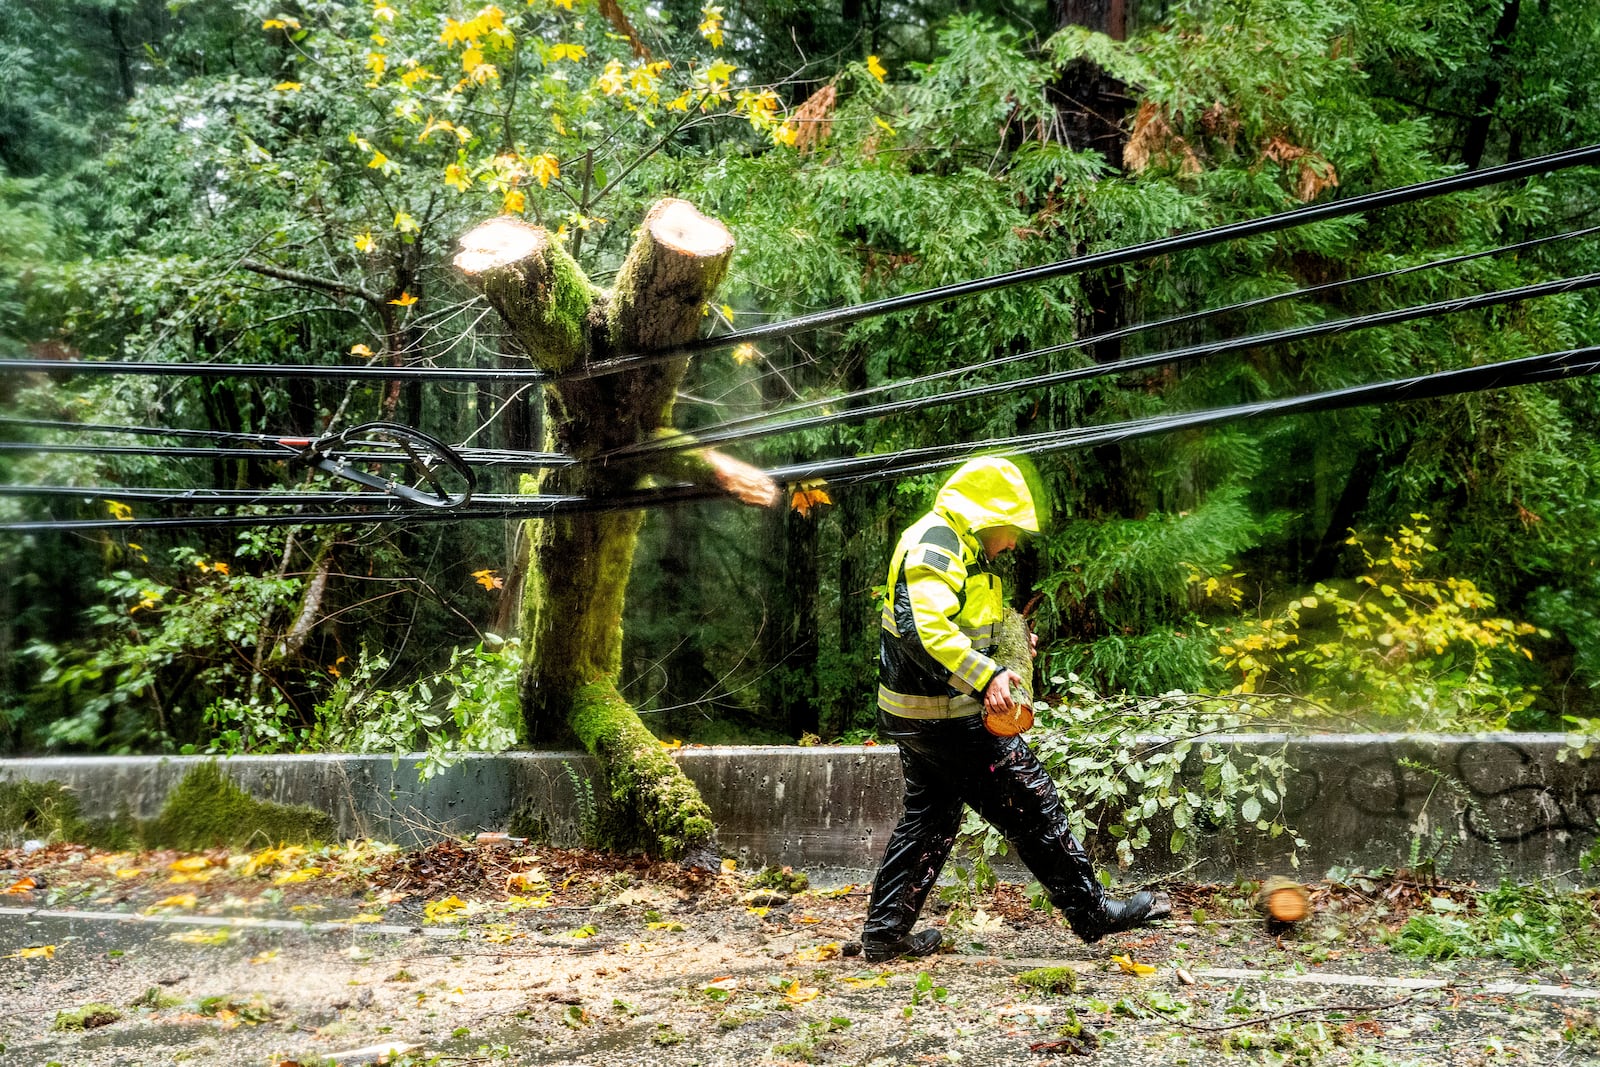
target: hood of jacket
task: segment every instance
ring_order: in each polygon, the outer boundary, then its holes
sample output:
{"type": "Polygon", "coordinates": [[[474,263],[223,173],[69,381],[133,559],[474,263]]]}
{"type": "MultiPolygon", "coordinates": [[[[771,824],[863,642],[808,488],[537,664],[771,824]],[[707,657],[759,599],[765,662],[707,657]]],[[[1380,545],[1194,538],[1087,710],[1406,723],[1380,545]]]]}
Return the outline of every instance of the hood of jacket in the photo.
{"type": "Polygon", "coordinates": [[[941,513],[959,533],[970,536],[982,529],[1006,525],[1015,526],[1027,532],[1038,533],[1040,526],[1030,489],[1020,469],[1011,461],[998,457],[981,457],[967,462],[946,481],[936,497],[934,510],[941,513]]]}

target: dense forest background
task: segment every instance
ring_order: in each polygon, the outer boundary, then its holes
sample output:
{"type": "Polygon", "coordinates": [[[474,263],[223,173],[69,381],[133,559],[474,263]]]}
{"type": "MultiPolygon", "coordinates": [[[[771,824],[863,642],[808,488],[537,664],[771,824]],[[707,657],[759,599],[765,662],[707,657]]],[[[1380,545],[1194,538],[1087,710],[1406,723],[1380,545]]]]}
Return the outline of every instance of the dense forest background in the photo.
{"type": "MultiPolygon", "coordinates": [[[[0,376],[0,482],[20,486],[264,489],[306,483],[304,473],[247,458],[60,451],[53,446],[129,440],[45,422],[314,435],[379,418],[453,441],[526,452],[542,445],[527,386],[73,375],[73,359],[516,367],[525,361],[449,263],[459,234],[502,212],[558,230],[591,278],[607,279],[648,203],[676,195],[729,225],[739,245],[710,333],[997,273],[1600,141],[1600,20],[1577,0],[1376,0],[1036,3],[546,0],[490,5],[433,0],[0,0],[0,355],[61,361],[60,369],[0,376]]],[[[1040,458],[1054,521],[1007,568],[1042,637],[1044,673],[1106,693],[1277,691],[1315,700],[1319,714],[1392,727],[1553,728],[1600,713],[1600,386],[1589,380],[1229,425],[1040,458]]],[[[505,747],[518,741],[516,607],[525,554],[516,522],[0,534],[0,735],[7,750],[128,752],[505,747]]],[[[629,591],[623,689],[660,737],[713,742],[859,738],[872,728],[880,574],[897,531],[925,508],[939,477],[840,488],[767,512],[710,502],[651,511],[629,591]]],[[[1037,285],[1023,286],[695,359],[681,388],[679,422],[692,429],[1198,311],[1570,232],[1600,223],[1593,168],[1580,168],[1037,285]]],[[[1047,389],[1033,388],[725,446],[761,466],[1149,417],[1467,366],[1600,342],[1600,301],[1589,290],[1047,389]]],[[[898,390],[903,397],[1575,275],[1593,263],[1594,236],[1578,236],[1320,291],[898,390]]],[[[4,493],[6,520],[154,514],[154,502],[4,493]]],[[[484,489],[515,492],[519,473],[492,469],[484,489]]]]}

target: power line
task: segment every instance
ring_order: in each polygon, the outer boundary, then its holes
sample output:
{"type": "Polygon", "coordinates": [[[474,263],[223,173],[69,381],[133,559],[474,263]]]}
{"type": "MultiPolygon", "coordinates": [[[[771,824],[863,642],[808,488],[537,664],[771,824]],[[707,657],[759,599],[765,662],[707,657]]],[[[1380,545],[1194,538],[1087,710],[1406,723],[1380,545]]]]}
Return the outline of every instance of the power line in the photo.
{"type": "MultiPolygon", "coordinates": [[[[1078,367],[941,393],[790,420],[772,425],[696,433],[681,442],[650,442],[606,453],[583,462],[609,462],[652,454],[748,440],[947,405],[997,395],[1120,374],[1266,346],[1293,343],[1593,288],[1600,285],[1600,272],[1482,294],[1154,352],[1109,363],[1078,367]]],[[[106,445],[47,442],[0,442],[0,451],[169,458],[242,459],[257,461],[291,462],[320,439],[221,431],[183,430],[1,418],[0,425],[65,428],[90,432],[134,434],[252,442],[271,450],[244,448],[106,445]]],[[[457,448],[451,450],[470,466],[535,469],[567,466],[579,461],[560,453],[457,448]]],[[[370,449],[341,454],[351,462],[391,462],[407,458],[400,449],[370,449]]],[[[1082,346],[1095,340],[1091,338],[1004,358],[1011,362],[1082,346]]]]}
{"type": "MultiPolygon", "coordinates": [[[[778,433],[803,427],[780,421],[804,411],[850,403],[887,393],[1120,340],[1149,331],[1184,326],[1248,310],[1255,310],[1280,302],[1330,293],[1349,287],[1455,265],[1487,257],[1519,252],[1555,242],[1574,239],[1600,233],[1600,225],[1492,248],[1251,299],[1227,305],[1133,325],[1055,345],[963,365],[755,414],[726,420],[694,430],[696,441],[711,442],[767,436],[766,432],[724,437],[725,432],[779,421],[778,433]]],[[[648,442],[614,449],[604,455],[612,456],[677,447],[668,442],[648,442]]]]}
{"type": "Polygon", "coordinates": [[[349,380],[393,380],[511,382],[545,382],[597,377],[696,353],[784,337],[1033,282],[1066,277],[1336,218],[1600,162],[1600,144],[1342,199],[1042,265],[816,313],[700,339],[669,349],[630,354],[596,362],[553,375],[535,368],[461,368],[270,364],[166,363],[0,359],[0,371],[22,371],[210,377],[260,377],[288,375],[349,380]]]}
{"type": "MultiPolygon", "coordinates": [[[[1382,403],[1406,402],[1600,374],[1600,345],[1297,396],[1110,424],[785,466],[766,472],[786,485],[822,478],[829,486],[842,487],[937,472],[972,456],[989,453],[1042,455],[1268,416],[1331,411],[1382,403]]],[[[386,510],[342,514],[225,515],[119,520],[41,520],[0,523],[0,531],[16,533],[121,529],[356,524],[371,522],[426,522],[483,519],[511,520],[588,511],[628,510],[726,498],[720,491],[702,486],[677,486],[600,498],[499,496],[491,508],[477,498],[471,506],[454,509],[405,509],[392,505],[386,510]]]]}
{"type": "MultiPolygon", "coordinates": [[[[612,456],[629,456],[745,440],[847,423],[1031,389],[1122,374],[1254,348],[1286,344],[1593,288],[1600,285],[1600,272],[1432,303],[1159,351],[1107,363],[1071,368],[1007,381],[988,383],[940,393],[789,420],[775,425],[712,432],[696,431],[691,440],[650,442],[614,452],[612,456]]],[[[1080,341],[1018,355],[1020,360],[1080,346],[1080,341]]]]}
{"type": "Polygon", "coordinates": [[[646,363],[741,344],[771,340],[1033,282],[1060,278],[1196,249],[1231,240],[1262,235],[1317,222],[1584,165],[1600,163],[1600,145],[1593,145],[1503,165],[1299,208],[1266,216],[996,275],[806,315],[690,342],[670,350],[626,355],[564,372],[559,378],[583,378],[613,373],[646,363]]]}

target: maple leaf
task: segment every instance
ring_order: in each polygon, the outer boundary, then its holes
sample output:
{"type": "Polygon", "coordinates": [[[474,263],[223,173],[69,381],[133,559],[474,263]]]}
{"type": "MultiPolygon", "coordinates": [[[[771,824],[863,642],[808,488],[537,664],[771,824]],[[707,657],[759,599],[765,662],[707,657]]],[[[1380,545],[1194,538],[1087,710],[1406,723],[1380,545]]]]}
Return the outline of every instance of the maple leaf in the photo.
{"type": "Polygon", "coordinates": [[[877,55],[868,55],[866,63],[866,67],[869,73],[881,83],[884,81],[887,71],[881,64],[877,55]]]}
{"type": "Polygon", "coordinates": [[[297,30],[301,29],[301,23],[296,19],[283,14],[278,17],[263,20],[262,29],[292,29],[297,30]]]}
{"type": "Polygon", "coordinates": [[[13,895],[19,895],[32,891],[36,886],[36,881],[31,877],[25,876],[15,881],[3,891],[4,894],[13,895]]]}
{"type": "Polygon", "coordinates": [[[704,74],[706,81],[712,84],[721,83],[725,85],[733,73],[738,70],[738,66],[722,61],[718,61],[707,68],[704,74]]]}
{"type": "Polygon", "coordinates": [[[791,507],[803,517],[808,517],[810,509],[815,506],[832,503],[831,498],[823,487],[824,483],[819,479],[800,483],[793,493],[791,499],[791,507]]]}
{"type": "Polygon", "coordinates": [[[546,153],[535,157],[531,161],[533,175],[539,182],[542,188],[547,187],[551,179],[559,177],[560,171],[559,160],[552,154],[546,153]]]}
{"type": "Polygon", "coordinates": [[[472,183],[472,179],[460,164],[451,164],[446,167],[444,179],[444,184],[465,192],[472,183]]]}
{"type": "Polygon", "coordinates": [[[454,894],[441,900],[424,904],[424,922],[434,922],[445,923],[458,921],[470,908],[470,904],[454,894]]]}
{"type": "Polygon", "coordinates": [[[304,89],[304,83],[293,81],[284,81],[274,84],[273,90],[279,92],[298,92],[304,89]]]}
{"type": "Polygon", "coordinates": [[[3,958],[10,958],[29,959],[33,958],[54,959],[56,948],[55,944],[22,948],[3,958]]]}
{"type": "Polygon", "coordinates": [[[115,501],[108,500],[106,503],[109,511],[112,517],[120,521],[127,521],[132,520],[134,516],[131,507],[125,504],[115,501]]]}
{"type": "Polygon", "coordinates": [[[369,230],[353,239],[358,251],[366,254],[370,254],[375,251],[378,244],[369,230]]]}
{"type": "Polygon", "coordinates": [[[409,213],[402,210],[396,213],[393,224],[394,228],[403,233],[416,231],[421,227],[409,213]]]}
{"type": "Polygon", "coordinates": [[[831,959],[840,958],[843,949],[839,943],[832,942],[797,951],[793,957],[799,962],[818,962],[831,959]]]}
{"type": "Polygon", "coordinates": [[[733,361],[738,365],[746,365],[752,362],[759,356],[759,352],[752,343],[745,342],[735,347],[731,353],[733,361]]]}
{"type": "Polygon", "coordinates": [[[504,584],[503,579],[497,576],[495,571],[490,569],[477,570],[470,575],[483,587],[487,590],[495,590],[502,589],[504,584]]]}
{"type": "Polygon", "coordinates": [[[193,894],[182,894],[167,897],[151,905],[144,910],[148,914],[163,910],[195,907],[199,899],[193,894]]]}
{"type": "Polygon", "coordinates": [[[553,46],[549,55],[551,62],[567,59],[575,61],[586,58],[588,53],[583,45],[560,42],[553,46]]]}
{"type": "Polygon", "coordinates": [[[279,953],[277,949],[269,949],[257,954],[248,961],[250,965],[259,965],[264,964],[276,959],[279,953]]]}
{"type": "Polygon", "coordinates": [[[1110,958],[1123,972],[1137,976],[1144,977],[1154,974],[1158,971],[1155,966],[1135,961],[1130,956],[1113,954],[1110,958]]]}
{"type": "Polygon", "coordinates": [[[372,157],[369,161],[367,165],[369,169],[382,169],[389,164],[389,160],[387,156],[380,151],[375,149],[372,157]]]}
{"type": "Polygon", "coordinates": [[[183,873],[193,873],[205,870],[212,866],[210,860],[203,856],[190,856],[174,861],[168,865],[168,870],[183,873]]]}
{"type": "Polygon", "coordinates": [[[400,297],[388,301],[389,304],[404,307],[409,307],[417,303],[418,299],[407,292],[403,292],[400,297]]]}
{"type": "Polygon", "coordinates": [[[350,354],[371,357],[375,354],[370,347],[363,343],[357,343],[350,348],[350,354]]]}
{"type": "Polygon", "coordinates": [[[503,201],[502,208],[503,214],[519,214],[524,211],[526,204],[526,196],[521,190],[511,189],[506,192],[503,201]]]}
{"type": "Polygon", "coordinates": [[[387,4],[381,3],[374,6],[373,15],[374,19],[393,23],[397,13],[395,9],[387,4]]]}

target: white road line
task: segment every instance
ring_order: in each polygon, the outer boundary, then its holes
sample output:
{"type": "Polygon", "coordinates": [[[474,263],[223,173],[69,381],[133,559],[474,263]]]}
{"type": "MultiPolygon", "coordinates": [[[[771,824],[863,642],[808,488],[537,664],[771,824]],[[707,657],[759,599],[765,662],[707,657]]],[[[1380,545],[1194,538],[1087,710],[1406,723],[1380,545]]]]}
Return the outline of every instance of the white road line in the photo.
{"type": "Polygon", "coordinates": [[[1330,986],[1373,987],[1419,990],[1450,988],[1474,995],[1534,995],[1569,999],[1600,1000],[1600,989],[1502,981],[1479,985],[1444,979],[1390,977],[1321,972],[1290,973],[1236,968],[1202,968],[1193,970],[1195,977],[1205,979],[1248,980],[1330,986]]]}
{"type": "Polygon", "coordinates": [[[300,931],[305,932],[366,932],[399,935],[415,935],[445,938],[459,936],[461,928],[414,927],[377,923],[356,924],[332,921],[305,921],[257,918],[246,916],[233,917],[171,914],[113,913],[71,910],[35,909],[0,907],[0,917],[10,916],[24,918],[80,920],[124,923],[300,931]]]}

